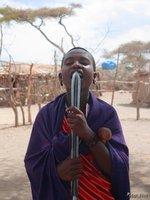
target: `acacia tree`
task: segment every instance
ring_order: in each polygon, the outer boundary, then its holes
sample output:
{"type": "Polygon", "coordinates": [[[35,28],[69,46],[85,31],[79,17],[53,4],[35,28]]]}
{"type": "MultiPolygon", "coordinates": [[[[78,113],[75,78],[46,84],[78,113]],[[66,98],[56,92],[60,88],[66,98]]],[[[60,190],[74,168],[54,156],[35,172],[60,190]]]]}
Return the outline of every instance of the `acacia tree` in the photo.
{"type": "MultiPolygon", "coordinates": [[[[18,119],[18,112],[17,107],[19,106],[21,110],[22,114],[22,117],[23,125],[25,125],[25,119],[24,110],[22,104],[20,100],[17,100],[16,96],[14,92],[14,89],[13,84],[16,78],[15,74],[16,76],[15,72],[13,73],[11,72],[12,64],[11,62],[8,62],[6,66],[4,64],[3,66],[4,70],[7,74],[8,84],[9,91],[7,95],[7,96],[9,99],[9,104],[13,110],[15,115],[15,126],[16,128],[19,124],[18,119]]],[[[5,96],[6,98],[6,93],[5,96]]]]}
{"type": "MultiPolygon", "coordinates": [[[[52,40],[50,34],[49,36],[44,32],[43,27],[46,23],[48,20],[52,20],[53,19],[57,21],[60,26],[62,26],[65,32],[70,39],[70,42],[73,47],[75,47],[77,42],[74,38],[69,32],[63,21],[65,19],[75,15],[75,9],[80,8],[82,8],[81,4],[71,4],[67,7],[47,8],[42,8],[34,10],[32,9],[20,9],[12,8],[8,6],[1,8],[0,9],[0,23],[7,23],[8,25],[12,22],[15,22],[19,24],[29,24],[41,33],[49,43],[55,47],[60,51],[61,51],[64,56],[65,52],[64,45],[62,37],[61,40],[59,44],[56,43],[52,40]]],[[[93,49],[93,52],[98,51],[98,49],[101,43],[106,37],[108,34],[110,30],[110,25],[109,28],[105,35],[103,40],[99,43],[95,49],[93,49]]]]}
{"type": "MultiPolygon", "coordinates": [[[[55,43],[55,42],[50,39],[50,36],[46,35],[42,28],[45,24],[47,20],[55,19],[58,23],[58,24],[62,26],[70,40],[73,47],[74,46],[75,48],[75,41],[73,37],[69,32],[63,22],[63,19],[70,17],[74,15],[75,15],[75,9],[83,7],[80,5],[82,4],[70,4],[69,7],[46,8],[42,8],[34,10],[32,9],[18,9],[7,6],[3,8],[0,8],[0,15],[1,13],[0,21],[1,25],[3,23],[9,24],[15,22],[19,24],[29,24],[33,27],[37,29],[45,38],[49,43],[58,49],[63,53],[64,56],[65,52],[63,45],[63,37],[61,40],[60,44],[55,43]]],[[[32,69],[33,65],[31,65],[30,72],[28,87],[28,120],[32,125],[31,112],[31,103],[32,79],[32,69]]],[[[16,121],[16,127],[18,124],[18,117],[15,117],[16,121]]],[[[14,108],[15,112],[16,116],[17,116],[17,112],[14,108]]],[[[0,54],[1,52],[1,47],[0,49],[0,54]]],[[[2,39],[2,34],[1,37],[2,39]]]]}
{"type": "Polygon", "coordinates": [[[0,15],[1,13],[2,17],[0,17],[0,22],[10,24],[11,22],[15,22],[21,24],[25,24],[25,23],[29,24],[33,27],[37,29],[45,38],[48,42],[58,49],[64,54],[65,54],[65,51],[63,45],[63,37],[60,44],[58,44],[51,40],[50,37],[47,36],[42,29],[48,19],[49,20],[54,19],[58,21],[58,24],[62,26],[67,34],[71,41],[71,43],[75,48],[75,41],[73,37],[69,32],[63,22],[63,19],[65,19],[74,15],[75,15],[75,9],[83,7],[80,5],[82,4],[73,4],[73,3],[68,6],[70,7],[65,7],[49,8],[45,7],[38,9],[35,10],[31,9],[20,9],[12,8],[8,6],[4,7],[5,8],[0,8],[0,15]]]}
{"type": "MultiPolygon", "coordinates": [[[[11,61],[12,57],[11,56],[6,49],[5,49],[8,55],[9,55],[10,61],[11,62],[5,62],[7,63],[7,67],[3,66],[2,66],[6,72],[7,74],[8,72],[8,79],[9,91],[8,95],[9,97],[9,101],[10,99],[9,103],[14,112],[15,116],[15,125],[17,128],[18,124],[18,115],[17,106],[19,106],[21,110],[22,114],[23,125],[25,125],[25,117],[24,112],[21,101],[17,101],[15,96],[14,93],[13,87],[13,83],[12,79],[15,79],[15,74],[12,74],[11,71],[12,64],[11,61]]],[[[2,43],[3,36],[2,27],[0,24],[0,36],[1,34],[0,39],[0,56],[1,56],[3,41],[2,43]]]]}
{"type": "Polygon", "coordinates": [[[120,47],[118,50],[117,63],[117,65],[115,74],[113,84],[113,90],[112,94],[111,105],[113,105],[114,99],[114,94],[116,82],[116,80],[118,73],[118,66],[120,53],[120,47]]]}
{"type": "MultiPolygon", "coordinates": [[[[131,64],[136,68],[138,69],[138,77],[136,87],[136,98],[137,116],[137,121],[140,117],[140,108],[145,100],[141,102],[139,102],[139,95],[140,77],[140,70],[144,65],[150,61],[149,55],[150,51],[150,42],[132,41],[132,42],[120,45],[119,50],[120,48],[120,60],[122,64],[131,64]]],[[[110,52],[105,52],[104,56],[107,58],[113,58],[117,56],[118,54],[118,48],[110,52]]]]}
{"type": "Polygon", "coordinates": [[[3,38],[2,25],[0,25],[0,56],[1,58],[2,48],[2,44],[3,38]]]}

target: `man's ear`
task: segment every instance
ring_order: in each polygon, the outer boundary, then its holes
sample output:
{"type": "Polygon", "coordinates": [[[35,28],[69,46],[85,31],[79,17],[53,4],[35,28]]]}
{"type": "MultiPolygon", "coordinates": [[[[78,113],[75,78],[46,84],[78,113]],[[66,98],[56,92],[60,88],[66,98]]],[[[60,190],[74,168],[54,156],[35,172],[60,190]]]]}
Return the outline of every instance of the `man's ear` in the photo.
{"type": "Polygon", "coordinates": [[[95,71],[93,74],[93,84],[97,83],[96,82],[97,73],[95,71]]]}
{"type": "Polygon", "coordinates": [[[58,75],[59,81],[61,86],[63,86],[62,74],[61,71],[58,75]]]}

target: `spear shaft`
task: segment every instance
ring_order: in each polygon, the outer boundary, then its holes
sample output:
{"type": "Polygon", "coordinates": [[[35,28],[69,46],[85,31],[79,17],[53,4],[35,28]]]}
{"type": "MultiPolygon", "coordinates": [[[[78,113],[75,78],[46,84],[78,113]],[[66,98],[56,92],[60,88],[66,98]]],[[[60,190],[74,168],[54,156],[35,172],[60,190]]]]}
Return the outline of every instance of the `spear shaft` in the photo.
{"type": "MultiPolygon", "coordinates": [[[[80,109],[80,99],[81,85],[81,81],[80,76],[78,72],[74,72],[72,77],[71,84],[71,106],[74,106],[80,109]]],[[[79,150],[79,137],[74,133],[75,132],[71,130],[71,145],[72,143],[71,152],[71,158],[78,158],[79,152],[78,154],[79,150]]],[[[71,181],[71,195],[73,196],[73,200],[76,200],[78,195],[78,179],[71,181]]]]}

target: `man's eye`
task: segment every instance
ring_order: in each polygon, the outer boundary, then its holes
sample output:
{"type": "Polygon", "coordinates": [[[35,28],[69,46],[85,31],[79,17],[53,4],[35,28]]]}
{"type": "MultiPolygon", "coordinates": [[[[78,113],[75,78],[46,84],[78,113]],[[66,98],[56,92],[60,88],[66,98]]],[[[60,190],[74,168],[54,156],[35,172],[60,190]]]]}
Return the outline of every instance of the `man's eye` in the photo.
{"type": "Polygon", "coordinates": [[[88,64],[87,62],[82,62],[81,64],[85,66],[89,65],[88,64]]]}
{"type": "Polygon", "coordinates": [[[69,66],[73,64],[72,62],[65,63],[67,64],[65,65],[69,66]]]}

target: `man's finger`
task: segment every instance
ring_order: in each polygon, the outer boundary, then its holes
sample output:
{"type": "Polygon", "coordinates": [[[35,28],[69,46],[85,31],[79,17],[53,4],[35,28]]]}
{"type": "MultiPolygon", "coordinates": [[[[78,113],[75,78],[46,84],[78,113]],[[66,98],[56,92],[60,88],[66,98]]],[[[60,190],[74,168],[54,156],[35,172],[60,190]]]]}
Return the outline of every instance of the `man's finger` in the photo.
{"type": "Polygon", "coordinates": [[[81,112],[77,107],[68,107],[70,108],[66,109],[66,112],[72,112],[76,114],[82,114],[82,110],[81,112]]]}

